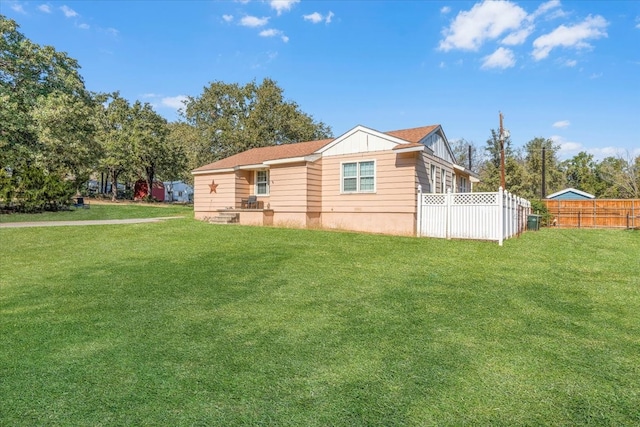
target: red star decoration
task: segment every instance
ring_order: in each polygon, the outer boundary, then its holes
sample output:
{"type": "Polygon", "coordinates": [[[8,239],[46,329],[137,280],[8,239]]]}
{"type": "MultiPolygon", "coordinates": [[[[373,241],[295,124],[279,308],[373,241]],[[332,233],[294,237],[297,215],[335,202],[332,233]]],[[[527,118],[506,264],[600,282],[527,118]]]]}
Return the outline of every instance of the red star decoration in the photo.
{"type": "Polygon", "coordinates": [[[217,188],[219,184],[215,184],[215,182],[213,179],[211,184],[209,184],[210,189],[210,193],[217,193],[217,188]]]}

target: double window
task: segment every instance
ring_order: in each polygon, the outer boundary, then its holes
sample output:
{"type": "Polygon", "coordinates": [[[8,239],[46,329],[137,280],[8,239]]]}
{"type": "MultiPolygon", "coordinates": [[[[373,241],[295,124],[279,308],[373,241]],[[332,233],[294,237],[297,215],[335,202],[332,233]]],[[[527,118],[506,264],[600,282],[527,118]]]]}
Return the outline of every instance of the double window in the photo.
{"type": "Polygon", "coordinates": [[[255,177],[255,191],[256,195],[269,195],[269,170],[257,170],[255,177]]]}
{"type": "Polygon", "coordinates": [[[364,161],[362,162],[356,162],[342,163],[342,193],[371,193],[375,192],[375,161],[364,161]]]}

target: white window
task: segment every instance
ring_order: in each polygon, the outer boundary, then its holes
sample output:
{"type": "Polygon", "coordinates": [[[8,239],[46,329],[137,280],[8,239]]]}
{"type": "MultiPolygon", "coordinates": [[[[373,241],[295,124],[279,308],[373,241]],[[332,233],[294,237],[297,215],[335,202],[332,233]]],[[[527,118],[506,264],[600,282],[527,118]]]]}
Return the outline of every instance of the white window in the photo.
{"type": "Polygon", "coordinates": [[[375,161],[366,161],[362,162],[342,163],[342,193],[350,193],[363,192],[368,193],[375,192],[375,161]]]}
{"type": "Polygon", "coordinates": [[[256,195],[269,195],[269,170],[257,170],[255,176],[255,191],[256,195]]]}
{"type": "Polygon", "coordinates": [[[445,193],[446,189],[446,172],[444,168],[442,169],[441,170],[441,193],[445,193]]]}

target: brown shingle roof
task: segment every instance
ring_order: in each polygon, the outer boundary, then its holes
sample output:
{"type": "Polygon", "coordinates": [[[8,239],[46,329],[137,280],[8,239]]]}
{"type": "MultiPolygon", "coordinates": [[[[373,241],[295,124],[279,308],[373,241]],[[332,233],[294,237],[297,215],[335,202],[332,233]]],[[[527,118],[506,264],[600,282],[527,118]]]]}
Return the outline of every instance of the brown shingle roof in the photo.
{"type": "MultiPolygon", "coordinates": [[[[299,157],[308,156],[333,141],[335,139],[325,139],[321,140],[256,148],[248,150],[204,166],[197,168],[192,172],[200,172],[232,168],[238,166],[242,166],[260,164],[266,161],[299,157]]],[[[419,141],[434,130],[440,125],[422,126],[421,127],[385,132],[384,133],[404,140],[409,142],[409,144],[404,144],[396,148],[405,148],[419,145],[419,141]]]]}
{"type": "Polygon", "coordinates": [[[306,156],[312,154],[317,150],[334,140],[332,139],[321,140],[256,148],[251,149],[201,167],[197,168],[193,172],[207,171],[211,170],[232,168],[236,166],[259,164],[266,161],[306,156]]]}
{"type": "Polygon", "coordinates": [[[431,126],[426,126],[408,129],[385,132],[387,134],[398,138],[403,139],[412,143],[417,143],[434,130],[440,126],[438,125],[429,125],[431,126]]]}

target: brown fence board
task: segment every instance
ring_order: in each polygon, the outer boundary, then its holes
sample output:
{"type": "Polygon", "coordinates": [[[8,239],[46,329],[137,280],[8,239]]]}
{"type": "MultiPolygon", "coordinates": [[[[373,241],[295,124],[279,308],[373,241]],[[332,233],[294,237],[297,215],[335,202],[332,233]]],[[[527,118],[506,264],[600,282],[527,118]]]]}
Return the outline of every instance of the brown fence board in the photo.
{"type": "Polygon", "coordinates": [[[589,200],[543,200],[551,217],[551,224],[560,227],[610,228],[640,228],[640,199],[593,199],[589,200]]]}

